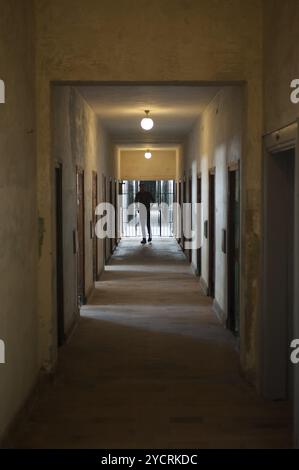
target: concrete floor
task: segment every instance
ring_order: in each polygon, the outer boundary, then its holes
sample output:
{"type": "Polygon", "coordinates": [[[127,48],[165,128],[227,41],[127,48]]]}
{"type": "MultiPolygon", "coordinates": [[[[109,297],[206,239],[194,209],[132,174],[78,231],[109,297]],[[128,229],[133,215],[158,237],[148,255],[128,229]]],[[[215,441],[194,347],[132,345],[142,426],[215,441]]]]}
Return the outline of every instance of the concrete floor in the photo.
{"type": "Polygon", "coordinates": [[[255,391],[240,377],[238,357],[233,336],[219,324],[211,308],[211,301],[200,293],[198,279],[192,274],[183,254],[174,240],[155,240],[153,245],[141,247],[135,239],[122,241],[96,288],[89,304],[83,308],[80,324],[68,344],[61,348],[56,378],[42,390],[28,420],[19,427],[14,446],[25,448],[164,448],[261,448],[291,447],[290,414],[286,403],[265,402],[256,395],[255,391]]]}

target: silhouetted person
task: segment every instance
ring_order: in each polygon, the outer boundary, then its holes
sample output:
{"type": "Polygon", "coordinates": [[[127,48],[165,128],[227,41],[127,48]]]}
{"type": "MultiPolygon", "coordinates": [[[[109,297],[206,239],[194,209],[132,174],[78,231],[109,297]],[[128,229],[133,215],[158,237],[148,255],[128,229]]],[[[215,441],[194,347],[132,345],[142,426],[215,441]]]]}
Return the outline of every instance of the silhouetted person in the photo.
{"type": "Polygon", "coordinates": [[[152,238],[151,228],[150,213],[151,203],[154,203],[154,199],[151,193],[145,190],[145,186],[141,182],[140,186],[139,191],[136,195],[135,199],[135,203],[139,203],[143,205],[139,207],[140,221],[143,240],[142,238],[141,244],[146,244],[146,225],[148,232],[148,242],[151,242],[152,238]]]}

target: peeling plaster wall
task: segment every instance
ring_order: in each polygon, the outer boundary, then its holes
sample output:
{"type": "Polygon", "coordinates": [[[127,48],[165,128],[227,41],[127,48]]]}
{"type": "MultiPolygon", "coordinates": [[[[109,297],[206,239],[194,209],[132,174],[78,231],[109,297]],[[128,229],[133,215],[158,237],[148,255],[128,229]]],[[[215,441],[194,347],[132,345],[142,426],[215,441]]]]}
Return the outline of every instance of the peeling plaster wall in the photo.
{"type": "MultiPolygon", "coordinates": [[[[186,168],[186,175],[192,174],[192,201],[196,202],[197,186],[197,175],[201,173],[202,197],[202,231],[204,221],[208,220],[209,204],[209,169],[215,168],[215,180],[216,184],[215,201],[216,210],[215,217],[215,299],[221,310],[222,320],[225,321],[227,314],[227,259],[221,248],[222,229],[227,229],[227,170],[228,164],[241,159],[242,151],[243,120],[244,106],[244,93],[242,87],[224,87],[216,96],[208,106],[196,123],[189,137],[186,148],[187,163],[186,168]]],[[[202,237],[202,276],[204,283],[208,286],[209,270],[209,258],[208,254],[209,246],[208,240],[202,237]]],[[[192,251],[192,263],[195,270],[197,266],[197,250],[192,251]]]]}
{"type": "Polygon", "coordinates": [[[53,245],[52,218],[53,200],[47,196],[52,185],[50,123],[50,80],[125,81],[205,81],[246,81],[246,122],[247,128],[243,166],[243,264],[241,296],[247,335],[241,342],[241,359],[243,368],[251,380],[255,382],[256,364],[256,352],[254,338],[258,313],[258,294],[259,270],[255,259],[259,253],[260,231],[261,151],[260,140],[262,125],[262,0],[151,0],[124,0],[116,3],[106,0],[36,0],[37,34],[37,82],[38,96],[37,115],[39,123],[38,136],[38,207],[46,225],[42,256],[39,266],[39,308],[43,316],[43,323],[40,352],[43,361],[48,361],[53,341],[50,325],[54,310],[52,293],[53,245]]]}
{"type": "MultiPolygon", "coordinates": [[[[97,116],[74,87],[62,86],[54,86],[52,95],[53,123],[53,150],[54,162],[62,162],[63,180],[63,208],[64,294],[65,334],[69,332],[77,318],[76,256],[73,252],[73,233],[77,225],[76,172],[77,166],[84,170],[85,214],[85,291],[86,295],[90,294],[93,287],[93,261],[92,240],[90,236],[90,222],[92,218],[92,172],[96,171],[98,175],[98,197],[100,202],[102,194],[102,174],[109,175],[113,174],[113,164],[109,160],[109,142],[106,134],[101,125],[97,116]]],[[[104,264],[103,255],[103,242],[98,239],[98,256],[99,272],[103,269],[104,264]]]]}
{"type": "Polygon", "coordinates": [[[30,393],[36,381],[39,366],[37,358],[38,346],[37,324],[38,318],[36,305],[38,238],[36,202],[36,169],[35,124],[34,69],[33,43],[34,39],[33,6],[30,0],[25,2],[14,0],[10,1],[0,0],[0,77],[6,84],[6,103],[0,105],[0,268],[1,275],[0,292],[1,303],[0,310],[0,339],[5,340],[6,364],[0,364],[0,439],[30,393]]]}

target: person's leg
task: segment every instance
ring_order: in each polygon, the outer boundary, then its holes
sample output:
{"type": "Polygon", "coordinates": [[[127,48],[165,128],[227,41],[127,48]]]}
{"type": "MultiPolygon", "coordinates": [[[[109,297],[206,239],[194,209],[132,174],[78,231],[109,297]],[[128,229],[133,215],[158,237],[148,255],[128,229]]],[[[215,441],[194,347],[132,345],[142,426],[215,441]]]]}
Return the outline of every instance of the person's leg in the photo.
{"type": "Polygon", "coordinates": [[[147,221],[148,237],[149,237],[148,239],[149,243],[152,239],[151,225],[150,214],[150,210],[147,210],[147,221]]]}
{"type": "Polygon", "coordinates": [[[141,203],[140,205],[139,212],[141,229],[142,235],[142,239],[141,243],[143,244],[146,243],[146,224],[147,220],[146,209],[141,203]]]}

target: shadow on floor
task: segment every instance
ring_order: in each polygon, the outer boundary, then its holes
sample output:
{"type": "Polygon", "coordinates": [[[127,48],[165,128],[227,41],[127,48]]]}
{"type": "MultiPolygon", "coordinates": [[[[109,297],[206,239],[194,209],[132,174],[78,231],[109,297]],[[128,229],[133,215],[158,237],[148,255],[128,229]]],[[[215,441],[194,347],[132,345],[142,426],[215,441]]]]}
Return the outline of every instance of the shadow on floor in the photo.
{"type": "Polygon", "coordinates": [[[122,242],[112,260],[111,267],[119,266],[120,270],[108,269],[96,287],[90,303],[82,309],[79,325],[71,339],[60,351],[57,371],[52,383],[43,389],[28,420],[20,426],[15,437],[15,446],[27,448],[223,448],[278,448],[291,446],[291,426],[289,405],[282,402],[278,403],[262,400],[242,378],[239,371],[239,359],[232,335],[220,325],[211,308],[211,301],[200,293],[198,280],[194,277],[184,257],[173,240],[167,240],[150,247],[154,259],[162,259],[165,271],[152,271],[153,259],[149,262],[136,242],[122,242]],[[125,266],[140,266],[144,272],[129,270],[125,266]]]}

